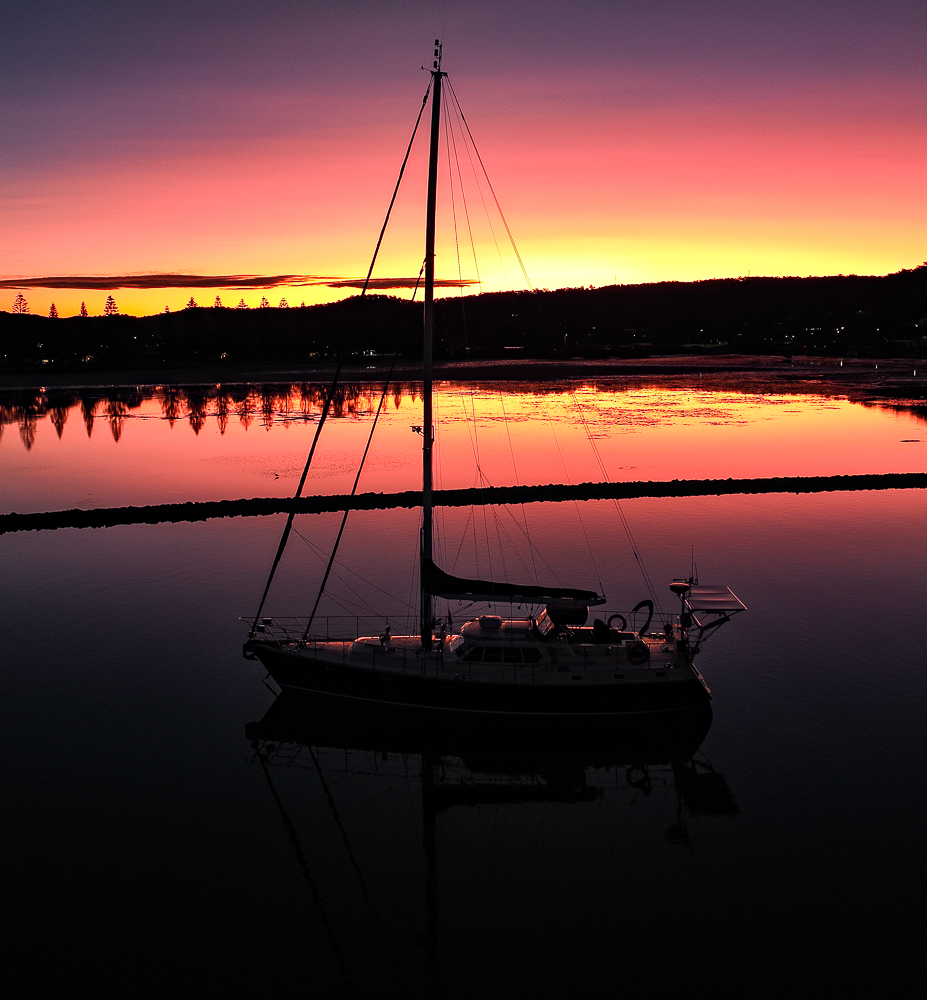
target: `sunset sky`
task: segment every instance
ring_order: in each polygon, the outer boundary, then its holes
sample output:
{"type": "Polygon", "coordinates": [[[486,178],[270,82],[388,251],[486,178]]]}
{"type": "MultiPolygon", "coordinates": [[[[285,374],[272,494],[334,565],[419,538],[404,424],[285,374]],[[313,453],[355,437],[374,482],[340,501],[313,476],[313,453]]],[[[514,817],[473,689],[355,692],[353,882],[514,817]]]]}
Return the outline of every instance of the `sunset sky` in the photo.
{"type": "MultiPolygon", "coordinates": [[[[364,275],[426,85],[434,37],[444,38],[444,61],[533,284],[540,287],[766,274],[888,273],[926,259],[924,179],[927,162],[927,5],[921,0],[739,2],[698,0],[455,2],[172,0],[156,4],[107,0],[35,0],[5,7],[0,114],[0,279],[0,309],[11,309],[20,278],[33,313],[75,314],[83,299],[95,314],[111,292],[125,314],[181,308],[192,293],[200,304],[271,301],[318,302],[351,293],[325,282],[364,275]],[[307,275],[316,283],[259,289],[184,287],[176,276],[153,288],[36,288],[36,277],[146,275],[307,275]]],[[[375,275],[414,278],[421,266],[426,132],[422,129],[375,275]]],[[[466,154],[458,149],[483,289],[525,286],[512,253],[497,254],[466,154]]],[[[459,277],[445,162],[440,206],[439,277],[459,277]]],[[[463,279],[476,277],[458,189],[455,193],[463,279]]],[[[497,216],[490,215],[497,239],[505,234],[497,216]]]]}

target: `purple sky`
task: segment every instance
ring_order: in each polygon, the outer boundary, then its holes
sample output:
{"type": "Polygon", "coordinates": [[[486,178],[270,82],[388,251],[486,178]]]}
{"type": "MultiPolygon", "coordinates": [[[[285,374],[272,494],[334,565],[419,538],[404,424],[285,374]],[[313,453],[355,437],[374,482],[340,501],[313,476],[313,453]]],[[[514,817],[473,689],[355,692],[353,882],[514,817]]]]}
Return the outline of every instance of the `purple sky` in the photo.
{"type": "MultiPolygon", "coordinates": [[[[0,277],[190,271],[199,274],[363,274],[425,84],[433,37],[443,35],[446,63],[535,283],[546,286],[751,273],[879,273],[923,261],[927,5],[913,2],[771,3],[685,2],[591,3],[310,3],[271,2],[57,3],[6,4],[0,126],[4,139],[0,171],[0,277]]],[[[417,195],[411,195],[384,254],[384,274],[417,274],[421,237],[417,195]]],[[[180,290],[126,295],[127,311],[154,311],[186,297],[180,290]]],[[[30,291],[34,311],[45,311],[51,298],[75,312],[81,295],[30,291]]],[[[505,287],[507,278],[486,263],[486,287],[505,287]]]]}

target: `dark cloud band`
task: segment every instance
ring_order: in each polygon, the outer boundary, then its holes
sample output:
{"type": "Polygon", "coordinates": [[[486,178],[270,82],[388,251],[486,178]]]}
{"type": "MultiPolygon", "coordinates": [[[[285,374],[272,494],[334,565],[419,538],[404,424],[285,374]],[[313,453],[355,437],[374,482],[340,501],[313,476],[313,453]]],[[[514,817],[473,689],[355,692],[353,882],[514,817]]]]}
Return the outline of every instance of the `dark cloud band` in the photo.
{"type": "MultiPolygon", "coordinates": [[[[369,289],[413,288],[423,283],[421,279],[413,278],[371,278],[367,285],[369,289]]],[[[366,283],[364,278],[344,278],[342,279],[331,279],[320,283],[332,288],[355,288],[362,289],[366,283]]],[[[434,283],[435,287],[468,287],[477,283],[473,280],[463,279],[441,279],[435,278],[434,283]]]]}
{"type": "MultiPolygon", "coordinates": [[[[364,278],[312,275],[197,275],[173,273],[107,276],[52,276],[5,278],[0,279],[0,289],[25,289],[29,288],[93,290],[144,289],[190,289],[205,288],[254,290],[269,289],[284,286],[325,286],[333,288],[364,288],[364,278]]],[[[372,278],[367,287],[375,289],[414,288],[417,282],[416,278],[372,278]]],[[[466,287],[475,283],[469,280],[439,279],[434,282],[439,287],[466,287]]]]}

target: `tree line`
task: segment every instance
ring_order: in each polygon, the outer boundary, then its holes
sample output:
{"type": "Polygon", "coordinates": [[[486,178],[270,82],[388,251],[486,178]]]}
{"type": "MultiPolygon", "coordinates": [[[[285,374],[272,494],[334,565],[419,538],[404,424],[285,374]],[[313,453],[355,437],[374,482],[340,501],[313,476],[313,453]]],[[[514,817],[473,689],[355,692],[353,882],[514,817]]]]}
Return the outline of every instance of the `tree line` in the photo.
{"type": "MultiPolygon", "coordinates": [[[[435,354],[444,359],[527,357],[617,357],[712,353],[898,356],[923,357],[927,352],[927,264],[888,275],[727,279],[449,296],[436,301],[435,354]]],[[[186,309],[139,318],[120,315],[115,302],[99,316],[43,317],[30,315],[26,309],[0,313],[0,370],[155,368],[162,366],[219,364],[298,364],[344,356],[356,358],[396,354],[405,359],[421,358],[421,304],[385,294],[298,308],[271,308],[266,296],[259,308],[213,306],[200,307],[191,296],[186,309]]]]}
{"type": "MultiPolygon", "coordinates": [[[[21,291],[15,298],[12,307],[12,315],[30,315],[31,311],[28,301],[21,291]]],[[[105,301],[103,315],[108,316],[119,315],[119,308],[114,298],[111,294],[105,301]]],[[[60,315],[55,302],[51,302],[47,318],[58,319],[60,315]]],[[[82,301],[78,315],[83,318],[89,317],[86,301],[82,301]]],[[[188,309],[200,307],[192,295],[184,308],[188,309]]],[[[258,308],[270,308],[271,304],[266,297],[262,297],[258,308]]],[[[250,308],[242,297],[235,309],[246,309],[250,308]]],[[[214,303],[214,308],[224,308],[221,299],[217,294],[214,303]]],[[[281,298],[278,308],[290,308],[286,298],[281,298]]],[[[171,311],[169,306],[165,306],[163,313],[167,315],[171,311]]],[[[301,307],[306,307],[304,301],[301,307]]]]}

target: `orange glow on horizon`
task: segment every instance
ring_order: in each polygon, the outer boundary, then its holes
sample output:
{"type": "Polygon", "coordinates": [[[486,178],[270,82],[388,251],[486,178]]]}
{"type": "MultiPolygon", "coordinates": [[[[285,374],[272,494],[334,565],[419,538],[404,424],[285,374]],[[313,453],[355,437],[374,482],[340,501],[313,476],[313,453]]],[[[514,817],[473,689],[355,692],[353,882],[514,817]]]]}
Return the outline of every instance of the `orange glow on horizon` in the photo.
{"type": "MultiPolygon", "coordinates": [[[[498,107],[487,80],[458,84],[493,182],[534,286],[550,288],[756,275],[882,274],[921,264],[927,211],[919,194],[926,150],[900,97],[887,105],[856,88],[837,95],[784,92],[753,105],[733,94],[709,107],[679,96],[656,106],[606,105],[601,116],[583,103],[579,78],[558,98],[542,93],[535,108],[498,107]]],[[[19,196],[5,205],[5,243],[17,248],[14,274],[117,274],[130,272],[365,274],[397,171],[416,103],[409,87],[410,112],[360,128],[342,120],[327,130],[257,140],[236,136],[220,141],[134,141],[104,159],[89,151],[63,169],[51,164],[12,179],[19,196]]],[[[473,165],[459,146],[460,172],[452,201],[443,147],[436,274],[441,277],[481,278],[484,291],[526,286],[497,215],[483,212],[491,197],[475,185],[473,165]],[[478,248],[476,264],[468,244],[471,228],[478,248]]],[[[418,139],[374,275],[417,275],[423,251],[424,138],[418,139]]],[[[315,286],[241,292],[219,289],[113,290],[120,312],[137,316],[181,309],[192,295],[200,305],[211,305],[217,293],[227,305],[286,299],[290,305],[337,300],[352,291],[315,286]]],[[[83,300],[92,314],[101,313],[107,292],[34,288],[25,292],[33,313],[46,315],[53,300],[61,315],[76,315],[83,300]]],[[[11,308],[15,292],[8,289],[0,308],[11,308]]]]}

